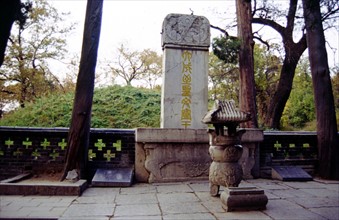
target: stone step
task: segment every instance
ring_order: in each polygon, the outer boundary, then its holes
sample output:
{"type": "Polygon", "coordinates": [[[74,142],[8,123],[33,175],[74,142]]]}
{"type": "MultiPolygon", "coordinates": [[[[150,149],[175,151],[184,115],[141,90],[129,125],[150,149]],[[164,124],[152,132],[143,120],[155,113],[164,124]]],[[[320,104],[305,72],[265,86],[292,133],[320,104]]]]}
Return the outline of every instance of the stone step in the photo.
{"type": "Polygon", "coordinates": [[[283,181],[309,181],[313,180],[312,176],[311,176],[305,171],[300,167],[296,166],[273,166],[272,169],[272,179],[277,179],[283,181]]]}
{"type": "Polygon", "coordinates": [[[235,211],[239,211],[262,210],[266,209],[266,206],[268,202],[268,197],[265,195],[264,190],[256,188],[257,187],[231,187],[227,188],[221,193],[220,198],[222,203],[222,207],[228,212],[235,211]]]}
{"type": "Polygon", "coordinates": [[[113,187],[127,187],[132,185],[134,173],[134,169],[132,168],[115,168],[113,169],[98,169],[95,174],[92,180],[92,186],[113,187]]]}

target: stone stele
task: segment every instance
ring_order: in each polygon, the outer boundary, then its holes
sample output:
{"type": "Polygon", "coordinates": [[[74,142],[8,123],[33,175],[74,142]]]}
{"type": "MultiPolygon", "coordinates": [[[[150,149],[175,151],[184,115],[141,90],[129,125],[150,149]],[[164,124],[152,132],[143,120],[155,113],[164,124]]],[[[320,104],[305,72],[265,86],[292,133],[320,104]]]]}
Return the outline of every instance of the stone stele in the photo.
{"type": "Polygon", "coordinates": [[[208,50],[210,43],[210,26],[209,22],[205,17],[192,15],[174,14],[168,14],[164,20],[162,30],[162,46],[164,51],[163,58],[163,77],[161,107],[161,128],[181,128],[204,129],[208,126],[200,121],[207,111],[208,103],[208,50]]]}

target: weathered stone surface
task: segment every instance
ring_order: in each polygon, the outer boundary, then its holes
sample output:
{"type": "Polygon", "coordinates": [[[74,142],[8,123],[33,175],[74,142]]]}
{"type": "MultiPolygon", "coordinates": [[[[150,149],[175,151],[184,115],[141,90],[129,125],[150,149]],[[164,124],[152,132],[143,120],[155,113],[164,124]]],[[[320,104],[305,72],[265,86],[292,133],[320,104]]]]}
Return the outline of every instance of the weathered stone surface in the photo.
{"type": "Polygon", "coordinates": [[[208,154],[208,147],[209,149],[207,131],[204,129],[168,129],[138,128],[136,131],[136,149],[135,176],[137,181],[142,182],[162,182],[177,181],[201,179],[208,179],[208,171],[211,160],[208,154]]]}
{"type": "Polygon", "coordinates": [[[312,176],[311,176],[301,168],[296,166],[275,166],[273,167],[272,168],[272,179],[276,179],[284,181],[309,181],[313,180],[312,176]]]}
{"type": "Polygon", "coordinates": [[[209,175],[209,180],[212,185],[216,185],[228,187],[237,187],[241,181],[242,179],[242,171],[241,166],[237,163],[221,163],[213,161],[210,166],[209,175]]]}
{"type": "Polygon", "coordinates": [[[261,210],[266,209],[266,204],[268,203],[268,199],[263,190],[258,189],[254,187],[248,188],[232,188],[234,187],[225,189],[225,191],[221,193],[220,198],[221,198],[222,206],[227,212],[231,211],[244,210],[261,210]]]}
{"type": "Polygon", "coordinates": [[[242,144],[245,143],[261,142],[265,139],[264,138],[263,130],[259,129],[249,128],[245,128],[247,129],[242,129],[246,131],[245,132],[242,136],[241,138],[241,142],[242,144]]]}
{"type": "Polygon", "coordinates": [[[210,26],[209,22],[205,17],[201,16],[180,14],[170,14],[165,17],[163,22],[162,33],[163,31],[162,38],[162,47],[188,46],[203,47],[208,48],[210,45],[210,26]]]}
{"type": "Polygon", "coordinates": [[[114,217],[127,217],[127,219],[128,219],[132,218],[129,216],[139,216],[139,219],[145,218],[143,219],[148,219],[148,218],[144,216],[161,216],[161,212],[159,208],[158,204],[148,203],[144,203],[142,204],[131,204],[121,205],[117,206],[114,212],[114,217]]]}
{"type": "MultiPolygon", "coordinates": [[[[182,129],[144,128],[136,128],[136,146],[135,150],[136,154],[135,161],[135,177],[138,182],[149,182],[150,172],[145,166],[146,159],[151,160],[148,149],[146,150],[145,146],[152,143],[151,148],[158,148],[163,147],[165,151],[162,158],[166,158],[166,155],[171,155],[172,148],[174,149],[178,146],[182,146],[183,143],[190,147],[180,148],[188,151],[183,152],[184,155],[200,155],[199,157],[201,161],[211,161],[211,157],[208,153],[209,149],[209,137],[206,129],[182,129]],[[169,145],[166,148],[165,145],[169,145]]],[[[259,169],[259,150],[256,141],[260,141],[262,138],[262,130],[256,129],[245,129],[246,131],[242,136],[241,141],[244,140],[242,157],[238,160],[243,170],[244,179],[252,179],[253,170],[256,165],[258,171],[259,169]],[[255,141],[252,144],[248,141],[255,141]]],[[[181,172],[178,174],[171,172],[166,175],[168,179],[167,181],[183,180],[183,178],[189,180],[194,170],[190,171],[188,170],[185,174],[191,174],[184,177],[181,172]],[[174,177],[169,177],[170,174],[174,177]]],[[[189,164],[197,159],[186,157],[179,157],[172,166],[178,166],[189,169],[189,164]]],[[[208,179],[208,174],[204,177],[200,176],[199,178],[208,179]]],[[[165,160],[167,164],[174,159],[165,160]]],[[[161,173],[154,171],[155,167],[151,168],[155,173],[161,173]]],[[[200,165],[196,165],[192,167],[197,167],[200,165]]],[[[159,160],[157,163],[162,164],[159,160]]],[[[157,176],[161,178],[161,174],[157,176]]],[[[158,180],[152,179],[157,182],[158,180]]],[[[256,175],[258,178],[259,174],[256,175]]]]}
{"type": "MultiPolygon", "coordinates": [[[[254,166],[256,162],[258,163],[258,167],[257,172],[259,172],[259,156],[261,155],[256,154],[256,148],[257,144],[255,143],[246,143],[242,145],[243,147],[243,152],[241,157],[238,162],[242,167],[243,173],[243,179],[251,179],[253,178],[252,171],[254,166]]],[[[254,170],[253,173],[256,173],[254,170]]],[[[257,176],[259,175],[258,173],[257,176]]]]}
{"type": "Polygon", "coordinates": [[[95,186],[105,186],[109,187],[116,186],[131,186],[132,184],[132,179],[134,171],[134,169],[132,168],[115,168],[113,169],[98,169],[95,174],[92,180],[92,185],[95,186]]]}
{"type": "Polygon", "coordinates": [[[136,142],[151,143],[204,143],[208,144],[209,140],[208,136],[207,131],[206,129],[195,129],[165,128],[167,129],[159,128],[137,128],[135,134],[136,142]]]}
{"type": "Polygon", "coordinates": [[[162,43],[164,49],[163,60],[163,76],[161,104],[161,128],[189,128],[196,129],[207,128],[207,125],[201,122],[201,120],[207,111],[208,101],[208,50],[210,43],[210,26],[208,20],[204,17],[192,15],[170,14],[165,19],[163,24],[162,43]]]}
{"type": "Polygon", "coordinates": [[[16,183],[0,183],[0,195],[81,195],[84,190],[88,187],[87,180],[79,180],[73,183],[67,182],[49,182],[33,183],[20,183],[22,182],[16,183]]]}
{"type": "Polygon", "coordinates": [[[205,155],[209,155],[207,149],[208,145],[202,144],[193,144],[174,143],[170,144],[164,144],[160,145],[156,144],[145,144],[146,154],[145,168],[149,171],[150,175],[148,181],[151,182],[163,182],[196,179],[206,179],[208,175],[208,168],[210,163],[210,159],[205,155]]]}

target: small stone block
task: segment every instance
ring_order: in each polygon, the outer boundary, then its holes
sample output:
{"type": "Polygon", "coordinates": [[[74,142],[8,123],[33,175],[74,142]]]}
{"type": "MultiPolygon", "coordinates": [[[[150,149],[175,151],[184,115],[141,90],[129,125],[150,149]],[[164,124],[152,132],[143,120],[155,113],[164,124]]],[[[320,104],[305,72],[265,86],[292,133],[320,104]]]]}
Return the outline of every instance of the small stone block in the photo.
{"type": "Polygon", "coordinates": [[[95,186],[102,186],[111,187],[118,186],[116,187],[131,186],[132,184],[133,175],[134,171],[133,168],[115,168],[113,169],[98,169],[95,174],[92,180],[92,185],[95,186]]]}
{"type": "Polygon", "coordinates": [[[257,194],[264,194],[264,190],[256,188],[257,187],[228,187],[230,188],[226,188],[225,191],[226,191],[231,195],[240,195],[257,194]]]}
{"type": "Polygon", "coordinates": [[[312,176],[311,176],[305,171],[301,168],[296,166],[274,166],[276,167],[272,167],[272,179],[275,179],[283,181],[309,181],[313,180],[312,176]]]}
{"type": "Polygon", "coordinates": [[[222,206],[227,212],[236,211],[262,210],[266,209],[266,206],[268,202],[268,197],[264,194],[264,190],[258,189],[255,187],[232,187],[230,188],[226,188],[226,190],[225,191],[221,193],[220,198],[221,198],[222,206]]]}

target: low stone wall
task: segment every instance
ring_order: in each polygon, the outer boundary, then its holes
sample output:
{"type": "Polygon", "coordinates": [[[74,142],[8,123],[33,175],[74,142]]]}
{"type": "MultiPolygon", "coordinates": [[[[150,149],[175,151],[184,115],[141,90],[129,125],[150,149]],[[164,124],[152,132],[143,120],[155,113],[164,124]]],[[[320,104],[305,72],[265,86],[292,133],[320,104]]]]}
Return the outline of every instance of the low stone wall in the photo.
{"type": "MultiPolygon", "coordinates": [[[[138,128],[136,131],[136,146],[135,177],[138,182],[165,182],[182,181],[208,179],[209,171],[209,167],[212,161],[209,154],[209,139],[207,129],[184,129],[138,128]]],[[[246,129],[246,133],[243,135],[242,140],[245,150],[243,156],[240,161],[245,173],[249,174],[246,178],[252,178],[259,175],[259,156],[258,143],[263,140],[263,135],[262,130],[254,129],[246,129]],[[255,172],[255,175],[250,174],[255,172]]]]}
{"type": "MultiPolygon", "coordinates": [[[[0,127],[0,180],[9,178],[25,172],[42,173],[53,173],[62,171],[65,160],[65,154],[67,147],[67,142],[68,128],[42,128],[20,127],[0,127]]],[[[134,130],[130,129],[91,129],[90,134],[89,147],[87,153],[87,159],[86,175],[89,181],[98,168],[133,167],[135,158],[135,141],[134,130]]]]}
{"type": "Polygon", "coordinates": [[[206,129],[200,129],[196,130],[192,129],[176,129],[146,128],[138,128],[136,131],[136,146],[135,175],[137,182],[162,182],[179,181],[199,179],[208,179],[209,166],[211,162],[211,160],[208,154],[209,143],[206,129]]]}
{"type": "MultiPolygon", "coordinates": [[[[97,168],[135,167],[135,177],[138,182],[161,182],[208,179],[209,167],[211,159],[208,153],[209,145],[209,139],[207,129],[171,129],[149,128],[139,128],[135,129],[91,129],[87,166],[88,180],[92,177],[97,168]]],[[[318,158],[316,132],[263,132],[258,129],[247,129],[241,140],[244,148],[242,157],[239,161],[243,169],[243,178],[271,178],[271,166],[299,166],[313,176],[317,168],[318,158]]],[[[65,151],[67,147],[68,128],[46,128],[0,127],[0,180],[9,178],[25,172],[56,172],[62,170],[64,163],[65,151]]]]}
{"type": "Polygon", "coordinates": [[[271,178],[271,166],[296,166],[300,167],[313,176],[317,174],[316,173],[318,162],[317,135],[316,132],[290,131],[264,131],[264,137],[265,137],[263,142],[260,146],[260,161],[257,163],[260,164],[260,178],[271,178]]]}

